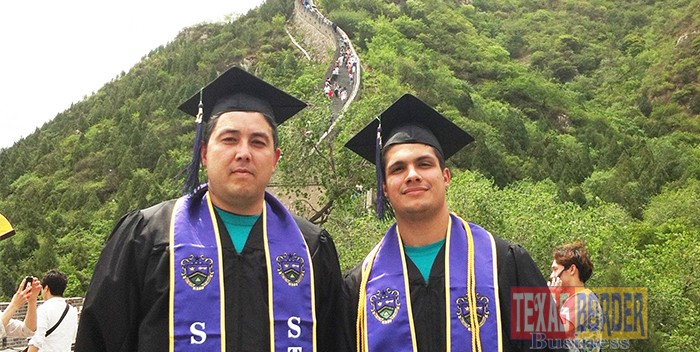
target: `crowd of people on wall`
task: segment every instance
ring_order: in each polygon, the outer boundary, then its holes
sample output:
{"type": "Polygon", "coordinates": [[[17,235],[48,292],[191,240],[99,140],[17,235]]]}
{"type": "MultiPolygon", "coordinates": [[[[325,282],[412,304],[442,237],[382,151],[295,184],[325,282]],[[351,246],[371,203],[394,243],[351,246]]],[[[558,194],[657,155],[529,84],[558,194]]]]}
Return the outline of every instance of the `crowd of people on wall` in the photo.
{"type": "Polygon", "coordinates": [[[340,86],[337,80],[337,74],[333,74],[332,76],[325,81],[323,90],[324,96],[326,96],[330,99],[337,98],[344,102],[347,100],[348,93],[346,87],[340,86]]]}
{"type": "Polygon", "coordinates": [[[322,14],[319,12],[315,4],[310,0],[300,0],[305,10],[316,16],[319,21],[327,25],[335,28],[333,23],[322,14]]]}
{"type": "Polygon", "coordinates": [[[341,39],[339,44],[340,50],[340,55],[337,60],[336,65],[341,68],[344,64],[348,75],[349,85],[353,87],[355,76],[357,72],[357,68],[358,60],[356,55],[352,51],[347,38],[341,39]]]}
{"type": "Polygon", "coordinates": [[[341,70],[344,75],[346,71],[349,84],[347,85],[352,89],[354,82],[354,76],[357,71],[357,57],[351,51],[349,43],[347,39],[341,39],[339,43],[339,52],[340,54],[336,60],[332,71],[330,77],[327,78],[324,84],[323,93],[329,99],[337,98],[344,102],[348,99],[348,89],[344,86],[340,85],[340,80],[341,70]]]}
{"type": "Polygon", "coordinates": [[[358,59],[352,50],[348,39],[343,33],[339,33],[336,23],[330,21],[318,11],[312,0],[300,0],[305,10],[310,12],[316,15],[322,23],[328,25],[332,28],[333,32],[338,34],[339,38],[338,49],[339,47],[339,57],[335,60],[335,64],[330,76],[325,80],[323,88],[323,94],[329,99],[338,99],[344,103],[348,98],[348,90],[352,90],[356,77],[357,71],[358,59]],[[341,74],[347,74],[348,82],[347,86],[341,85],[339,78],[341,74]]]}

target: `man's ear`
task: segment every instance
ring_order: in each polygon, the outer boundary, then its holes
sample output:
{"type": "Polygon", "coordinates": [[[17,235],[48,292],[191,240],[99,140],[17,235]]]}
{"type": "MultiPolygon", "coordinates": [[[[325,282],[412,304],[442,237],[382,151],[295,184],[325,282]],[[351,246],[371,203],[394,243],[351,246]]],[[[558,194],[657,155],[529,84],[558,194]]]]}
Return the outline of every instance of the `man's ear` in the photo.
{"type": "Polygon", "coordinates": [[[569,269],[572,276],[578,276],[578,273],[579,271],[576,265],[577,264],[572,264],[569,269]]]}
{"type": "Polygon", "coordinates": [[[443,170],[443,179],[445,184],[445,188],[449,187],[449,186],[451,179],[451,173],[449,169],[450,168],[446,168],[444,169],[443,170]]]}
{"type": "Polygon", "coordinates": [[[207,149],[207,145],[203,143],[200,148],[200,157],[201,163],[205,169],[207,165],[207,161],[206,157],[207,153],[206,154],[207,149]]]}
{"type": "Polygon", "coordinates": [[[274,167],[275,169],[281,157],[281,150],[280,148],[276,148],[275,153],[274,167]]]}

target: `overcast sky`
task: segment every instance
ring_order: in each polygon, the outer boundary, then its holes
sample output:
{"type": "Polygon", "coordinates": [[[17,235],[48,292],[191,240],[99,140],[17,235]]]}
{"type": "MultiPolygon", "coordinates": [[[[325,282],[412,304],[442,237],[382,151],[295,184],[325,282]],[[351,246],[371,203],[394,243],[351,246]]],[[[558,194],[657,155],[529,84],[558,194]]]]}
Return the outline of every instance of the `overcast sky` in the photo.
{"type": "Polygon", "coordinates": [[[250,9],[259,6],[265,0],[202,0],[194,1],[172,0],[124,0],[116,1],[72,0],[54,1],[41,0],[37,1],[3,1],[0,5],[0,125],[0,148],[4,148],[25,137],[74,103],[90,95],[122,72],[126,72],[152,50],[173,40],[181,29],[203,22],[222,22],[227,15],[244,14],[250,9]]]}

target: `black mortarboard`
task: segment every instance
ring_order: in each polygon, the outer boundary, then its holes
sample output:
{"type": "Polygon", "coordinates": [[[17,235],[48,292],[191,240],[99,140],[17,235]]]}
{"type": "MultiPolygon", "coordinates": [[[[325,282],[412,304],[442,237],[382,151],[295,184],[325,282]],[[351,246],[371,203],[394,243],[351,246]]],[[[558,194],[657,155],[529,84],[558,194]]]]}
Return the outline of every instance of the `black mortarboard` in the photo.
{"type": "Polygon", "coordinates": [[[306,107],[307,104],[251,74],[239,67],[234,66],[230,68],[200,90],[179,106],[179,109],[192,116],[197,116],[199,112],[199,103],[202,102],[202,117],[205,122],[213,115],[228,111],[256,111],[271,118],[279,125],[306,107]]]}
{"type": "Polygon", "coordinates": [[[192,160],[188,168],[188,173],[185,185],[185,193],[192,193],[199,184],[198,178],[200,163],[200,146],[203,136],[203,124],[209,121],[211,117],[230,111],[252,111],[259,112],[279,125],[306,107],[307,104],[238,67],[234,66],[230,68],[208,84],[180,105],[179,109],[188,114],[196,117],[197,129],[192,155],[192,160]]]}
{"type": "MultiPolygon", "coordinates": [[[[428,105],[416,97],[410,94],[404,94],[345,144],[345,146],[367,160],[375,164],[377,173],[378,203],[382,202],[383,192],[381,188],[383,173],[381,162],[381,150],[393,144],[416,143],[426,144],[435,147],[442,155],[445,161],[462,148],[474,140],[472,136],[428,105]]],[[[378,204],[378,214],[383,217],[382,205],[378,204]]]]}

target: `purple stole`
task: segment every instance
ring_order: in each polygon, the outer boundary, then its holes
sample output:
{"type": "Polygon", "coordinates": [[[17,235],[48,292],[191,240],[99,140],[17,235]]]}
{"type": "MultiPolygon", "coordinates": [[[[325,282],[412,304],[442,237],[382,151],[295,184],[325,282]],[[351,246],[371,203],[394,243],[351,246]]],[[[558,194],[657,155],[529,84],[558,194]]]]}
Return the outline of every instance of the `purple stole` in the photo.
{"type": "MultiPolygon", "coordinates": [[[[446,346],[449,351],[502,351],[495,243],[492,236],[481,227],[466,222],[451,213],[445,245],[446,346]],[[479,333],[472,335],[473,330],[479,333]]],[[[367,257],[364,263],[360,293],[360,303],[358,315],[358,350],[371,352],[388,350],[397,351],[417,351],[416,336],[413,320],[405,255],[396,223],[387,232],[382,240],[367,257]]]]}
{"type": "MultiPolygon", "coordinates": [[[[221,243],[215,213],[207,192],[203,190],[192,195],[179,198],[174,208],[170,233],[170,259],[171,275],[170,280],[169,351],[226,351],[225,303],[221,243]]],[[[270,351],[315,351],[316,339],[316,326],[312,263],[307,245],[294,219],[284,206],[270,194],[266,193],[262,215],[264,240],[267,262],[268,292],[268,305],[270,309],[270,351]]]]}

